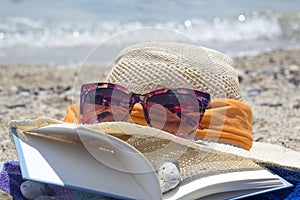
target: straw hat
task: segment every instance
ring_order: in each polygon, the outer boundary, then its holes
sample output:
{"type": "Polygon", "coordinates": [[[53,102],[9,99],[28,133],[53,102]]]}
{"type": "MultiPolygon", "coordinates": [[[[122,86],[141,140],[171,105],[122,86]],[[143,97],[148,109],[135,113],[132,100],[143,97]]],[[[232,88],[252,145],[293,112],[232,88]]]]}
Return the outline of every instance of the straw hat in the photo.
{"type": "MultiPolygon", "coordinates": [[[[137,44],[124,49],[118,56],[115,61],[115,65],[107,76],[106,81],[124,86],[134,92],[142,94],[164,87],[172,88],[181,87],[186,87],[210,93],[212,99],[223,98],[243,101],[243,99],[239,85],[237,75],[234,70],[234,63],[230,58],[217,51],[193,45],[174,43],[163,43],[154,42],[137,44]]],[[[250,151],[224,143],[218,143],[207,140],[192,141],[177,137],[164,131],[149,127],[127,122],[106,122],[93,125],[85,125],[81,124],[77,126],[88,128],[120,138],[140,151],[154,165],[158,162],[164,159],[169,160],[174,160],[179,163],[182,183],[198,176],[203,176],[222,172],[231,171],[253,169],[258,167],[253,161],[260,162],[285,167],[300,169],[300,153],[292,150],[270,144],[254,142],[250,151]]],[[[31,121],[12,122],[9,126],[22,130],[27,130],[32,129],[50,124],[62,123],[64,122],[46,118],[43,118],[31,121]]]]}
{"type": "Polygon", "coordinates": [[[164,87],[174,88],[179,87],[185,87],[209,93],[212,99],[217,98],[227,98],[239,100],[243,99],[238,82],[238,77],[233,68],[234,64],[230,58],[217,51],[210,49],[193,45],[165,42],[151,42],[147,43],[142,43],[127,47],[117,56],[115,65],[110,72],[105,81],[121,85],[128,88],[134,92],[142,94],[164,87]]]}
{"type": "MultiPolygon", "coordinates": [[[[223,98],[232,99],[243,101],[243,97],[234,68],[234,62],[227,56],[217,51],[211,49],[188,44],[164,42],[150,42],[148,43],[142,43],[127,47],[117,56],[114,66],[108,75],[105,81],[125,86],[134,92],[142,94],[164,87],[174,88],[179,87],[186,87],[210,93],[212,99],[223,98]]],[[[253,165],[247,159],[274,165],[296,168],[300,169],[300,159],[293,158],[300,158],[300,153],[289,149],[265,143],[254,142],[250,151],[222,143],[217,143],[209,141],[200,141],[200,143],[183,139],[169,134],[163,131],[148,127],[143,127],[133,124],[120,122],[112,123],[100,123],[99,126],[107,133],[136,136],[127,141],[147,156],[154,163],[160,158],[172,159],[170,152],[178,152],[173,154],[175,160],[179,161],[181,168],[181,172],[188,171],[195,169],[195,165],[200,165],[211,173],[211,161],[218,162],[220,168],[216,167],[216,171],[222,170],[232,170],[233,165],[229,162],[240,162],[239,168],[244,165],[244,169],[253,165]],[[140,140],[139,137],[145,137],[145,135],[151,137],[147,140],[140,140]],[[150,145],[153,148],[149,154],[148,150],[150,145]],[[162,149],[164,150],[154,151],[153,149],[162,149]],[[175,144],[170,145],[170,141],[175,144]]]]}

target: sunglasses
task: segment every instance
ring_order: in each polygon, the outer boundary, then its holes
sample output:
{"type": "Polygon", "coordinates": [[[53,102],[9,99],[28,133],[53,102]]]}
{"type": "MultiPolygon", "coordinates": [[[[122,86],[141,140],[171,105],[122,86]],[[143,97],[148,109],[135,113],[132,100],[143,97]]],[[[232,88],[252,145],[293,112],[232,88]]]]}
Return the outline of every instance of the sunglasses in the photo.
{"type": "Polygon", "coordinates": [[[80,111],[82,123],[88,124],[92,124],[104,122],[119,121],[133,121],[130,116],[131,112],[135,109],[135,104],[141,104],[143,114],[139,115],[143,117],[149,126],[157,128],[185,138],[195,132],[197,128],[201,128],[200,123],[206,109],[210,101],[210,94],[194,90],[183,88],[168,89],[166,88],[155,90],[143,95],[134,93],[122,86],[110,83],[90,83],[82,85],[80,97],[80,111]]]}

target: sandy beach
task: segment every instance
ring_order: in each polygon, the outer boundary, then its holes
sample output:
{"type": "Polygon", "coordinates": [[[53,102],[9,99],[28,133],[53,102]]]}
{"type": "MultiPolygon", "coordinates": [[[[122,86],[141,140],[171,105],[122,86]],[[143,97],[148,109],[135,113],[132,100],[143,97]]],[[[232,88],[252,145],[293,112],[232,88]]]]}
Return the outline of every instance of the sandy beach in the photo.
{"type": "MultiPolygon", "coordinates": [[[[300,152],[300,55],[300,50],[278,50],[273,52],[260,54],[256,56],[251,56],[236,58],[234,59],[245,101],[250,104],[253,110],[253,135],[255,141],[261,141],[276,144],[296,150],[300,152]]],[[[38,116],[43,115],[57,119],[63,118],[67,106],[72,103],[73,93],[73,86],[76,79],[76,69],[59,69],[54,66],[36,65],[6,65],[0,67],[0,157],[0,161],[18,160],[14,145],[9,136],[9,132],[7,126],[10,120],[33,119],[38,116]]],[[[79,97],[73,101],[79,101],[79,97]]]]}

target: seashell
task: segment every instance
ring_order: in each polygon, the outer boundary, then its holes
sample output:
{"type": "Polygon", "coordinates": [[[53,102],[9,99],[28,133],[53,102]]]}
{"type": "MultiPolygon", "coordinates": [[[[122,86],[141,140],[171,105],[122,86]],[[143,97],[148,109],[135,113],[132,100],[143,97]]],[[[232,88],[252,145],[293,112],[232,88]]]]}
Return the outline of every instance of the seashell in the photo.
{"type": "Polygon", "coordinates": [[[164,161],[159,164],[157,168],[157,174],[158,178],[161,188],[162,192],[164,193],[174,188],[179,184],[180,180],[180,171],[177,163],[176,162],[168,161],[164,161]]]}

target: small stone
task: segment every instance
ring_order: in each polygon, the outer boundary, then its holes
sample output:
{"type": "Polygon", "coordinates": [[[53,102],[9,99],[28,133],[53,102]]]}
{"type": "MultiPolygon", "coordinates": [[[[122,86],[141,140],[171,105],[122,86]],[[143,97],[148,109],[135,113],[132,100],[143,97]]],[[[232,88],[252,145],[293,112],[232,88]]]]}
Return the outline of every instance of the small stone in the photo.
{"type": "Polygon", "coordinates": [[[19,95],[25,97],[29,97],[30,95],[31,94],[27,91],[23,91],[19,92],[19,95]]]}
{"type": "Polygon", "coordinates": [[[15,93],[17,93],[18,89],[16,86],[11,86],[10,88],[10,92],[15,93]]]}
{"type": "Polygon", "coordinates": [[[275,59],[272,57],[269,58],[269,63],[275,63],[275,59]]]}
{"type": "Polygon", "coordinates": [[[24,93],[28,93],[31,91],[29,89],[21,87],[18,87],[16,93],[19,94],[24,93]]]}
{"type": "Polygon", "coordinates": [[[264,102],[266,103],[261,103],[261,106],[274,107],[278,107],[282,106],[282,103],[270,103],[264,102]]]}
{"type": "Polygon", "coordinates": [[[257,89],[252,89],[248,91],[248,96],[258,96],[259,95],[261,91],[257,89]]]}
{"type": "Polygon", "coordinates": [[[268,76],[270,76],[274,74],[275,72],[271,70],[265,70],[261,72],[261,75],[268,76]]]}
{"type": "Polygon", "coordinates": [[[300,66],[296,65],[291,65],[290,64],[289,69],[291,72],[295,72],[300,71],[300,66]]]}
{"type": "Polygon", "coordinates": [[[6,105],[6,108],[12,109],[20,107],[26,107],[26,104],[28,103],[21,103],[19,104],[12,104],[6,105]]]}
{"type": "Polygon", "coordinates": [[[259,138],[255,139],[256,142],[263,141],[264,138],[262,137],[257,137],[259,138]]]}
{"type": "Polygon", "coordinates": [[[0,106],[0,115],[3,115],[8,113],[8,109],[6,107],[2,106],[0,106]]]}
{"type": "Polygon", "coordinates": [[[7,139],[6,140],[0,141],[0,145],[5,145],[11,142],[11,140],[7,139]]]}
{"type": "Polygon", "coordinates": [[[295,109],[299,109],[300,107],[300,102],[299,101],[293,105],[294,110],[295,109]]]}
{"type": "Polygon", "coordinates": [[[250,76],[251,77],[256,77],[257,74],[256,73],[254,70],[246,70],[245,73],[246,74],[250,76]]]}
{"type": "Polygon", "coordinates": [[[235,69],[236,73],[238,76],[239,83],[241,83],[245,78],[245,74],[243,70],[239,69],[235,69]]]}
{"type": "Polygon", "coordinates": [[[40,90],[38,87],[34,87],[30,89],[30,93],[35,94],[33,95],[38,95],[40,90]]]}
{"type": "Polygon", "coordinates": [[[176,163],[169,161],[165,161],[159,166],[157,171],[158,179],[160,183],[161,189],[163,193],[168,191],[174,188],[179,184],[180,180],[180,171],[178,166],[176,163]]]}
{"type": "Polygon", "coordinates": [[[2,190],[0,188],[0,199],[3,200],[13,200],[13,197],[2,190]]]}
{"type": "Polygon", "coordinates": [[[42,195],[40,196],[35,198],[34,200],[64,200],[62,198],[53,196],[46,195],[42,195]]]}
{"type": "Polygon", "coordinates": [[[297,127],[293,127],[295,128],[293,129],[300,130],[300,126],[295,126],[297,127]]]}
{"type": "Polygon", "coordinates": [[[24,197],[29,200],[33,200],[37,197],[44,195],[51,195],[51,189],[45,184],[37,182],[30,181],[26,181],[22,183],[20,187],[21,192],[24,197]]]}

